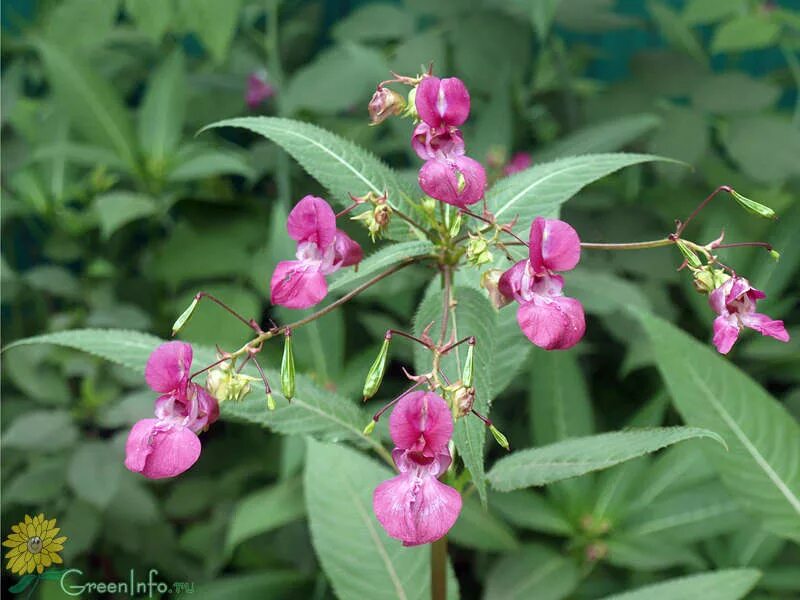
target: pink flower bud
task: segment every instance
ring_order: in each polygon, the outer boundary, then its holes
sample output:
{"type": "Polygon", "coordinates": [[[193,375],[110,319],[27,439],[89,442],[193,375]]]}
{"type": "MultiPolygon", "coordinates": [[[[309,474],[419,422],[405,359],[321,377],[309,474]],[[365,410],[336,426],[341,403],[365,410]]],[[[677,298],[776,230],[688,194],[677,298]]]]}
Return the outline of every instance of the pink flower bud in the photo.
{"type": "Polygon", "coordinates": [[[530,167],[533,162],[530,153],[520,152],[513,155],[509,162],[505,166],[502,173],[506,176],[522,171],[530,167]]]}
{"type": "Polygon", "coordinates": [[[271,97],[275,94],[275,89],[271,84],[267,82],[265,74],[255,73],[251,73],[248,77],[245,98],[247,104],[251,109],[255,109],[267,99],[271,97]]]}
{"type": "Polygon", "coordinates": [[[381,123],[389,117],[393,115],[399,115],[405,108],[405,99],[399,94],[386,87],[378,87],[368,105],[368,111],[370,116],[371,124],[376,125],[381,123]]]}

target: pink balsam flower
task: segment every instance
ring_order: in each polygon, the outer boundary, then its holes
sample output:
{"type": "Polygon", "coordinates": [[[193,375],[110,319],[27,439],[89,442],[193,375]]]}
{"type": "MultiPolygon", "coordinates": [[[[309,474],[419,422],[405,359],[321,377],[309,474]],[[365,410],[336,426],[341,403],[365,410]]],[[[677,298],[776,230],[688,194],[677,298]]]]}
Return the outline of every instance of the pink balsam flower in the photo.
{"type": "Polygon", "coordinates": [[[466,87],[462,81],[457,78],[448,78],[442,79],[430,75],[424,77],[418,85],[415,96],[415,106],[420,119],[434,129],[442,127],[457,127],[464,123],[469,115],[470,107],[470,97],[466,87]]]}
{"type": "Polygon", "coordinates": [[[377,519],[391,537],[401,540],[405,546],[430,543],[444,536],[455,523],[461,510],[462,500],[457,490],[442,483],[438,479],[449,467],[451,460],[448,445],[453,432],[452,416],[446,402],[439,396],[431,392],[413,392],[401,398],[390,417],[390,432],[396,447],[391,454],[401,474],[378,485],[373,496],[373,506],[377,519]]]}
{"type": "Polygon", "coordinates": [[[466,156],[458,156],[454,158],[428,160],[420,170],[418,177],[420,187],[428,196],[449,204],[462,208],[477,202],[483,197],[486,180],[485,170],[478,162],[466,156]]]}
{"type": "Polygon", "coordinates": [[[327,294],[327,283],[325,277],[341,268],[357,264],[363,257],[361,246],[336,227],[336,217],[334,211],[324,199],[308,195],[304,197],[293,209],[288,216],[287,227],[290,237],[297,242],[296,260],[279,262],[271,278],[271,300],[273,304],[295,309],[308,308],[320,302],[327,294]]]}
{"type": "Polygon", "coordinates": [[[729,352],[738,338],[739,334],[743,327],[751,328],[766,336],[770,336],[780,341],[788,342],[790,338],[782,320],[774,320],[763,314],[756,312],[756,301],[767,296],[761,291],[752,287],[747,279],[739,277],[731,277],[710,293],[709,302],[712,308],[718,315],[714,321],[714,333],[713,342],[719,352],[725,355],[729,352]]]}
{"type": "Polygon", "coordinates": [[[560,220],[537,217],[531,225],[529,244],[529,259],[518,262],[501,276],[499,283],[500,292],[505,296],[516,300],[519,304],[517,319],[519,326],[528,339],[536,345],[547,350],[566,349],[575,345],[585,334],[585,318],[582,305],[578,300],[564,296],[562,292],[564,278],[554,272],[573,270],[580,258],[580,241],[576,231],[568,224],[560,220]]]}
{"type": "Polygon", "coordinates": [[[267,99],[271,97],[275,94],[275,88],[267,81],[265,73],[254,73],[249,74],[247,81],[247,87],[245,97],[246,102],[249,108],[255,109],[267,99]]]}
{"type": "Polygon", "coordinates": [[[151,479],[173,477],[189,469],[199,458],[201,446],[197,433],[206,428],[219,417],[218,402],[202,387],[189,380],[193,353],[191,345],[183,342],[173,341],[161,345],[153,351],[146,365],[145,378],[150,388],[162,395],[155,402],[155,418],[139,420],[133,427],[127,439],[125,465],[130,471],[138,472],[151,479]]]}

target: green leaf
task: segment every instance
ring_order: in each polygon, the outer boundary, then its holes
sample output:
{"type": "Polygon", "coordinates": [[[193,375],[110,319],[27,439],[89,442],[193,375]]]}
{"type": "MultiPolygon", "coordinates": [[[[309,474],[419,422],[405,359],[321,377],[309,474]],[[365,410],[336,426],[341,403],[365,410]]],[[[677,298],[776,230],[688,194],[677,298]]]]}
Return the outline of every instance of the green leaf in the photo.
{"type": "Polygon", "coordinates": [[[761,517],[767,529],[780,536],[800,541],[800,461],[800,427],[785,408],[749,377],[712,350],[666,322],[654,316],[642,313],[637,314],[653,344],[657,364],[678,410],[685,421],[694,426],[712,428],[723,436],[729,447],[729,451],[706,447],[706,453],[732,495],[737,498],[754,514],[761,517]]]}
{"type": "Polygon", "coordinates": [[[196,148],[184,149],[179,152],[175,166],[169,171],[167,179],[172,182],[183,182],[209,178],[221,175],[239,175],[251,180],[255,175],[255,171],[243,154],[229,150],[196,148]]]}
{"type": "Polygon", "coordinates": [[[537,600],[558,600],[569,596],[576,588],[580,580],[579,569],[573,561],[541,545],[527,545],[516,553],[505,556],[494,564],[487,577],[484,598],[488,599],[499,598],[506,600],[527,600],[533,598],[537,600]]]}
{"type": "Polygon", "coordinates": [[[456,523],[448,534],[451,541],[457,545],[489,552],[497,552],[517,549],[518,544],[513,531],[503,522],[499,520],[484,507],[480,503],[477,498],[473,496],[464,499],[462,510],[456,523]]]}
{"type": "Polygon", "coordinates": [[[155,72],[149,82],[138,118],[138,133],[141,146],[149,161],[148,165],[151,171],[159,173],[164,169],[165,163],[180,141],[184,121],[186,104],[186,87],[185,62],[182,51],[178,49],[168,56],[155,72]]]}
{"type": "Polygon", "coordinates": [[[238,545],[246,540],[273,530],[298,519],[305,515],[305,505],[303,501],[302,483],[298,478],[271,485],[251,493],[238,501],[231,517],[225,543],[226,551],[230,552],[238,545]]]}
{"type": "Polygon", "coordinates": [[[42,505],[63,498],[65,485],[65,461],[62,456],[53,458],[41,458],[32,463],[29,467],[14,477],[4,486],[3,497],[4,502],[15,503],[26,506],[35,505],[42,505]]]}
{"type": "Polygon", "coordinates": [[[760,571],[753,569],[728,569],[682,577],[639,588],[629,592],[607,596],[602,600],[666,600],[676,598],[688,599],[693,598],[707,600],[737,600],[746,596],[749,591],[755,586],[761,575],[760,571]]]}
{"type": "Polygon", "coordinates": [[[393,472],[355,451],[339,445],[325,444],[309,440],[304,482],[310,529],[314,548],[337,596],[343,600],[422,599],[430,598],[429,580],[430,546],[403,547],[401,543],[388,537],[373,514],[372,497],[374,489],[382,482],[394,476],[393,472]]]}
{"type": "Polygon", "coordinates": [[[505,493],[491,491],[489,495],[489,503],[492,508],[510,523],[517,527],[546,533],[569,536],[573,531],[573,527],[558,508],[542,495],[531,490],[519,490],[505,493]]]}
{"type": "Polygon", "coordinates": [[[659,160],[668,161],[672,160],[651,155],[623,153],[612,153],[608,154],[591,154],[565,158],[550,162],[538,164],[524,171],[499,180],[486,194],[488,207],[501,222],[509,221],[515,217],[520,217],[515,231],[521,234],[526,234],[531,222],[535,216],[557,217],[561,205],[587,185],[626,166],[659,160]]]}
{"type": "Polygon", "coordinates": [[[158,206],[155,200],[148,195],[129,191],[114,191],[96,197],[94,202],[93,209],[99,219],[101,235],[106,239],[110,238],[112,234],[125,225],[136,220],[154,215],[158,212],[158,206]]]}
{"type": "Polygon", "coordinates": [[[698,82],[691,95],[692,104],[698,109],[713,113],[723,114],[741,112],[754,112],[769,108],[779,99],[781,92],[780,87],[766,81],[752,78],[743,73],[732,72],[709,76],[698,82]]]}
{"type": "Polygon", "coordinates": [[[223,2],[216,0],[182,0],[180,7],[187,26],[196,33],[216,64],[222,63],[227,56],[229,47],[234,35],[239,17],[241,0],[227,0],[223,2]]]}
{"type": "Polygon", "coordinates": [[[610,565],[643,572],[656,571],[679,566],[696,570],[706,568],[706,563],[695,551],[682,544],[678,544],[665,539],[632,537],[627,536],[623,533],[613,531],[607,540],[608,553],[606,559],[610,565]]]}
{"type": "Polygon", "coordinates": [[[716,28],[711,41],[711,49],[712,53],[737,52],[769,47],[775,43],[780,33],[780,26],[776,23],[769,20],[767,16],[752,14],[738,16],[722,24],[716,28]]]}
{"type": "MultiPolygon", "coordinates": [[[[190,594],[193,600],[241,600],[245,598],[277,598],[288,597],[297,588],[306,581],[306,576],[296,571],[287,571],[269,570],[247,575],[226,576],[218,577],[211,581],[204,581],[191,588],[195,590],[190,594]]],[[[173,583],[173,588],[177,590],[177,583],[173,583]]]]}
{"type": "Polygon", "coordinates": [[[700,63],[705,63],[707,58],[701,44],[695,35],[678,14],[661,2],[649,1],[648,8],[650,13],[659,28],[664,39],[675,49],[685,52],[700,63]]]}
{"type": "Polygon", "coordinates": [[[119,6],[117,0],[67,0],[59,3],[47,13],[45,25],[45,36],[49,42],[71,52],[87,52],[97,48],[108,38],[111,33],[115,23],[119,6]]]}
{"type": "Polygon", "coordinates": [[[361,6],[346,17],[335,23],[331,30],[331,35],[341,41],[352,40],[356,41],[367,40],[378,40],[405,39],[414,32],[414,20],[412,15],[395,5],[386,3],[375,3],[361,6]]]}
{"type": "Polygon", "coordinates": [[[131,171],[137,167],[137,153],[134,134],[129,114],[116,91],[109,82],[98,76],[78,61],[70,57],[60,49],[44,41],[38,41],[37,45],[45,66],[49,82],[59,102],[59,106],[68,113],[72,124],[88,140],[113,149],[131,171]]]}
{"type": "Polygon", "coordinates": [[[409,241],[388,245],[367,257],[358,265],[358,270],[350,269],[342,270],[331,278],[328,287],[329,293],[344,288],[342,291],[355,287],[354,283],[362,283],[375,275],[391,266],[407,260],[413,258],[431,255],[435,246],[429,241],[409,241]]]}
{"type": "Polygon", "coordinates": [[[696,25],[713,23],[740,12],[744,6],[744,0],[688,0],[685,5],[682,16],[685,22],[690,25],[696,25]]]}
{"type": "Polygon", "coordinates": [[[405,197],[414,192],[405,188],[395,173],[372,154],[349,141],[314,125],[293,120],[270,117],[251,117],[220,121],[206,127],[201,131],[221,127],[241,127],[266,137],[281,146],[313,177],[328,189],[342,207],[351,205],[349,194],[360,196],[371,191],[377,194],[389,193],[388,203],[394,208],[405,209],[405,197]]]}
{"type": "Polygon", "coordinates": [[[535,31],[540,42],[544,42],[547,37],[556,13],[560,0],[540,0],[539,2],[530,2],[530,17],[535,31]]]}
{"type": "Polygon", "coordinates": [[[3,446],[8,449],[12,448],[26,451],[53,452],[63,449],[73,444],[78,436],[78,432],[68,412],[60,410],[29,411],[16,418],[4,432],[2,439],[3,446]]]}
{"type": "Polygon", "coordinates": [[[548,161],[564,157],[595,153],[617,151],[641,137],[660,123],[660,118],[654,114],[642,113],[611,119],[585,127],[560,139],[556,142],[547,146],[540,152],[535,153],[537,161],[548,161]]]}
{"type": "Polygon", "coordinates": [[[800,155],[800,131],[792,125],[790,120],[778,115],[766,114],[742,116],[731,120],[721,132],[724,146],[737,165],[751,178],[768,183],[779,183],[791,177],[800,175],[800,162],[792,158],[800,155]]]}
{"type": "Polygon", "coordinates": [[[722,439],[713,431],[692,427],[666,427],[615,432],[567,440],[546,446],[519,451],[499,460],[489,472],[488,478],[494,488],[503,491],[546,484],[606,468],[660,449],[678,442],[695,438],[712,438],[724,446],[722,439]]]}
{"type": "Polygon", "coordinates": [[[652,306],[650,301],[637,285],[610,272],[580,267],[571,272],[566,282],[568,294],[580,300],[587,312],[603,315],[613,314],[629,306],[635,306],[649,311],[652,306]]]}
{"type": "Polygon", "coordinates": [[[158,42],[163,36],[169,28],[171,22],[173,22],[174,5],[172,1],[158,0],[125,0],[125,9],[135,22],[138,29],[150,37],[154,42],[158,42]]]}
{"type": "Polygon", "coordinates": [[[9,588],[10,592],[15,594],[20,593],[26,589],[37,577],[37,575],[30,573],[21,578],[16,584],[9,588]]]}
{"type": "Polygon", "coordinates": [[[72,456],[67,470],[67,480],[75,495],[100,509],[106,508],[118,490],[123,470],[123,457],[112,447],[106,442],[96,441],[87,441],[80,444],[72,456]]]}
{"type": "MultiPolygon", "coordinates": [[[[475,335],[474,376],[476,393],[474,409],[484,415],[488,415],[490,403],[493,396],[492,369],[494,364],[495,332],[494,317],[496,313],[484,295],[471,288],[457,286],[452,290],[457,303],[454,309],[458,339],[475,335]]],[[[484,450],[486,438],[486,425],[473,415],[468,415],[456,421],[453,438],[458,452],[468,470],[483,502],[486,497],[486,485],[484,463],[484,450]]],[[[436,339],[441,329],[443,300],[442,291],[430,288],[433,292],[426,295],[418,310],[414,320],[414,331],[417,336],[432,322],[431,336],[436,339]]],[[[442,370],[450,381],[459,380],[466,352],[458,348],[443,358],[441,362],[442,370]]],[[[418,346],[415,350],[415,364],[418,372],[430,372],[431,353],[418,346]]],[[[448,326],[448,331],[453,332],[452,321],[448,326]]]]}

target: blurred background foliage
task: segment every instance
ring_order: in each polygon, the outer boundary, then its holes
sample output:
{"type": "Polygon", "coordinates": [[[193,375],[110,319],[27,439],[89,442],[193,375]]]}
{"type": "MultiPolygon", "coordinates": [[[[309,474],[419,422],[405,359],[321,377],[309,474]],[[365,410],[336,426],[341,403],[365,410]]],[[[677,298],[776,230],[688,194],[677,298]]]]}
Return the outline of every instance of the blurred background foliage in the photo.
{"type": "MultiPolygon", "coordinates": [[[[276,261],[293,253],[284,229],[286,211],[302,195],[324,191],[273,144],[239,130],[196,131],[210,122],[233,116],[270,114],[312,121],[364,146],[414,177],[407,122],[368,127],[366,105],[376,84],[392,70],[412,75],[433,60],[436,73],[461,77],[472,92],[472,117],[465,127],[470,155],[481,159],[497,177],[514,152],[528,152],[534,163],[576,153],[629,149],[671,156],[691,164],[692,170],[663,164],[632,167],[591,186],[566,206],[563,213],[586,241],[631,241],[661,237],[715,187],[726,183],[779,212],[778,223],[758,221],[720,197],[687,234],[703,244],[725,230],[727,241],[768,240],[783,253],[777,264],[757,249],[728,250],[722,259],[769,293],[764,312],[785,320],[795,340],[800,336],[798,303],[800,140],[800,7],[798,3],[745,0],[407,0],[399,2],[196,0],[4,0],[2,54],[2,344],[28,335],[79,327],[124,327],[162,335],[199,289],[217,294],[245,314],[284,322],[290,315],[268,305],[268,279],[276,261]],[[262,75],[276,93],[252,109],[245,102],[248,75],[262,75]]],[[[196,595],[211,598],[328,598],[334,595],[313,554],[302,496],[303,440],[227,421],[206,434],[202,459],[189,473],[173,481],[149,482],[124,470],[122,462],[128,426],[152,411],[152,395],[140,378],[91,356],[49,346],[26,346],[4,353],[2,389],[2,532],[28,512],[44,511],[69,537],[63,558],[98,580],[125,579],[129,569],[158,568],[165,579],[196,582],[196,595]]],[[[800,593],[800,551],[745,517],[691,444],[546,489],[492,495],[488,514],[472,496],[452,534],[452,555],[463,598],[532,597],[509,587],[524,574],[539,573],[535,598],[592,598],[674,575],[712,568],[753,565],[764,571],[753,598],[796,598],[800,593]]],[[[677,423],[643,337],[618,310],[624,303],[644,306],[707,341],[713,316],[668,248],[638,253],[587,253],[570,284],[586,298],[590,333],[575,352],[534,354],[493,406],[492,416],[518,448],[557,440],[548,420],[549,397],[563,398],[573,436],[636,425],[677,423]]],[[[430,273],[408,269],[296,335],[297,365],[322,385],[354,400],[385,328],[408,325],[430,273]]],[[[797,342],[786,345],[749,335],[730,356],[800,417],[800,357],[797,342]]],[[[211,304],[203,306],[181,335],[187,341],[231,347],[246,341],[248,333],[211,304]]],[[[413,362],[411,347],[398,342],[384,400],[404,383],[399,366],[413,362]]],[[[62,597],[54,583],[36,591],[43,598],[62,597]]],[[[368,248],[363,229],[347,227],[368,248]]],[[[266,349],[275,365],[278,347],[266,349]]]]}

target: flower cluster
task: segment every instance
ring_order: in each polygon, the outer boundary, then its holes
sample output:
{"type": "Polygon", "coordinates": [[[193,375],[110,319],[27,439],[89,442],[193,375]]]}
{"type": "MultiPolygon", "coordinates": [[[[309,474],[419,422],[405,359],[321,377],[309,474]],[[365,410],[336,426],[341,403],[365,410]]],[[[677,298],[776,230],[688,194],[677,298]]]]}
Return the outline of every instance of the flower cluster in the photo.
{"type": "Polygon", "coordinates": [[[130,471],[138,472],[151,479],[156,479],[176,476],[190,468],[198,460],[201,450],[201,444],[197,434],[216,421],[219,415],[218,402],[203,387],[190,381],[190,372],[193,356],[191,344],[173,341],[161,345],[153,351],[146,365],[145,378],[151,389],[160,394],[155,403],[155,418],[142,419],[133,426],[127,439],[125,465],[130,471]]]}
{"type": "Polygon", "coordinates": [[[428,196],[455,206],[464,207],[480,200],[483,196],[487,176],[480,163],[466,156],[463,137],[458,127],[466,121],[470,108],[470,96],[463,82],[455,77],[442,79],[428,74],[421,80],[414,95],[415,108],[420,120],[412,134],[412,147],[420,158],[426,161],[420,170],[418,179],[420,187],[428,196]]]}
{"type": "Polygon", "coordinates": [[[332,208],[323,198],[307,195],[290,212],[287,222],[288,233],[297,243],[296,260],[279,262],[271,278],[271,300],[273,304],[295,309],[304,309],[318,304],[327,294],[326,276],[343,267],[355,265],[363,259],[362,247],[336,226],[336,216],[332,208]]]}
{"type": "Polygon", "coordinates": [[[564,279],[554,271],[567,271],[573,269],[580,260],[580,240],[576,231],[568,224],[560,220],[537,217],[531,225],[529,240],[529,259],[517,262],[499,278],[499,290],[505,297],[516,300],[519,304],[517,321],[524,334],[536,345],[547,350],[566,349],[575,345],[585,334],[585,319],[582,305],[578,300],[564,296],[562,292],[564,279]]]}
{"type": "Polygon", "coordinates": [[[763,292],[751,286],[748,280],[741,277],[736,276],[728,278],[708,295],[711,308],[719,315],[715,318],[713,327],[714,331],[713,342],[719,352],[725,355],[729,352],[738,338],[739,334],[744,327],[748,327],[766,336],[772,337],[780,341],[788,342],[790,338],[782,320],[772,320],[766,315],[756,312],[756,301],[767,297],[763,292]]]}
{"type": "Polygon", "coordinates": [[[457,520],[462,504],[461,496],[455,489],[440,482],[438,478],[445,473],[452,461],[448,445],[453,433],[454,424],[446,401],[435,393],[418,391],[409,393],[400,398],[390,417],[390,433],[395,446],[392,456],[401,474],[378,485],[373,496],[373,506],[377,519],[391,537],[401,540],[405,546],[430,543],[444,536],[457,520]]]}

